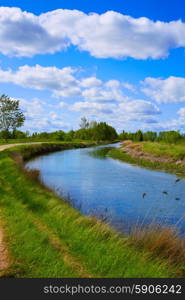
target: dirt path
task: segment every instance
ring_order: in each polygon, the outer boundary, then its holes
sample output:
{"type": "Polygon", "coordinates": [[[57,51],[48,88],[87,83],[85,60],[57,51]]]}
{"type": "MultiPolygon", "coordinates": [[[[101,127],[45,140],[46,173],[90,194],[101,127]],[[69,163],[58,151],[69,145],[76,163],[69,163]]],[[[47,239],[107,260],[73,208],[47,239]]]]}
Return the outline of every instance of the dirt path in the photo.
{"type": "MultiPolygon", "coordinates": [[[[5,275],[7,269],[9,268],[11,264],[8,251],[5,240],[4,228],[4,224],[2,219],[1,210],[0,212],[0,277],[4,276],[4,273],[5,275]]],[[[33,142],[31,143],[20,143],[14,144],[0,145],[0,151],[2,151],[6,149],[20,145],[35,144],[39,144],[42,142],[33,142]]]]}
{"type": "Polygon", "coordinates": [[[0,145],[0,151],[2,151],[6,149],[21,145],[27,145],[38,144],[49,143],[47,142],[33,142],[29,143],[22,143],[12,144],[0,145]]]}
{"type": "Polygon", "coordinates": [[[3,224],[4,225],[1,214],[0,215],[0,277],[4,275],[6,271],[10,266],[11,265],[10,260],[9,254],[6,246],[5,239],[4,228],[3,224]]]}

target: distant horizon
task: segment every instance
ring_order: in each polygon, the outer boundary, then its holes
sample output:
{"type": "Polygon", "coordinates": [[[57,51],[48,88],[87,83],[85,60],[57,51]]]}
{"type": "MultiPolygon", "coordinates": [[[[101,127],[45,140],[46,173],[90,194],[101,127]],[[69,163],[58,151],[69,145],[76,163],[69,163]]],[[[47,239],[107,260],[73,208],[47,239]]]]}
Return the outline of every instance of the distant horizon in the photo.
{"type": "Polygon", "coordinates": [[[39,0],[27,4],[20,0],[1,1],[0,16],[0,94],[6,94],[12,98],[20,100],[20,105],[26,117],[26,121],[22,131],[38,132],[62,130],[66,132],[79,128],[80,119],[84,116],[91,120],[106,122],[115,128],[118,133],[123,131],[134,132],[140,129],[144,131],[158,131],[178,130],[185,134],[185,3],[180,0],[170,2],[157,0],[145,1],[127,0],[123,2],[110,0],[105,3],[95,0],[91,5],[83,0],[77,2],[70,0],[61,2],[57,0],[43,2],[39,0]]]}

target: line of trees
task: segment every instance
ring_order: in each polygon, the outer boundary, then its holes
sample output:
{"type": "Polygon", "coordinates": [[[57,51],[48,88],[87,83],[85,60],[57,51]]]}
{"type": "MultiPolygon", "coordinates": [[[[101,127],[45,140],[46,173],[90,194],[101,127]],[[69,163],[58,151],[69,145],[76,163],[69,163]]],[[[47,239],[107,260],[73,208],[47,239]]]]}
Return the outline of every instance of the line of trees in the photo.
{"type": "Polygon", "coordinates": [[[34,133],[30,136],[31,138],[40,139],[50,139],[64,141],[71,141],[75,139],[86,140],[106,141],[107,140],[112,141],[118,138],[118,135],[116,131],[113,127],[109,125],[105,122],[99,122],[99,123],[94,121],[90,122],[85,118],[85,117],[81,119],[80,128],[81,129],[76,130],[72,130],[68,132],[67,133],[61,130],[49,133],[47,132],[38,133],[34,133]]]}
{"type": "Polygon", "coordinates": [[[120,134],[119,135],[119,139],[124,140],[141,141],[161,142],[170,143],[176,143],[180,141],[185,139],[185,135],[180,133],[179,131],[162,131],[158,133],[154,131],[151,131],[143,132],[140,130],[137,131],[133,133],[129,133],[124,131],[120,134]]]}

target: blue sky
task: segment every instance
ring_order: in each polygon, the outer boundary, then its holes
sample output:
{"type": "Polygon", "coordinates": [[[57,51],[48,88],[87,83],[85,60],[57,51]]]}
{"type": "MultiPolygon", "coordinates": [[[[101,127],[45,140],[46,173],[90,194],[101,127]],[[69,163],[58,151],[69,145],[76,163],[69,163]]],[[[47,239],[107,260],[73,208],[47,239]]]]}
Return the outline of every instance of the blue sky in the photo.
{"type": "Polygon", "coordinates": [[[0,1],[0,92],[20,100],[21,106],[26,116],[26,122],[23,129],[33,131],[51,131],[61,129],[65,130],[76,129],[82,116],[87,116],[90,120],[105,121],[112,125],[119,131],[125,130],[132,131],[140,128],[144,130],[168,130],[172,129],[185,131],[185,6],[184,0],[168,1],[141,1],[134,0],[116,1],[94,1],[90,4],[86,1],[18,1],[0,1]]]}

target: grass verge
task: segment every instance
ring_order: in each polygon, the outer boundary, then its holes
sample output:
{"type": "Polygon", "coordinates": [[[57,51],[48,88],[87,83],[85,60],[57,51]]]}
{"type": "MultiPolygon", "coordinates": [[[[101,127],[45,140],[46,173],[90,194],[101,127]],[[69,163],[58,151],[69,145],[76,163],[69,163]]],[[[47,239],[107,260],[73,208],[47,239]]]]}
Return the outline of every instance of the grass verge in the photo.
{"type": "Polygon", "coordinates": [[[143,167],[155,170],[158,170],[170,173],[172,173],[176,174],[180,176],[185,176],[185,167],[179,164],[177,164],[174,162],[163,162],[151,161],[153,160],[138,157],[134,157],[130,155],[130,154],[119,149],[112,149],[112,150],[108,152],[108,156],[112,157],[112,158],[120,160],[124,162],[126,162],[143,167]]]}

